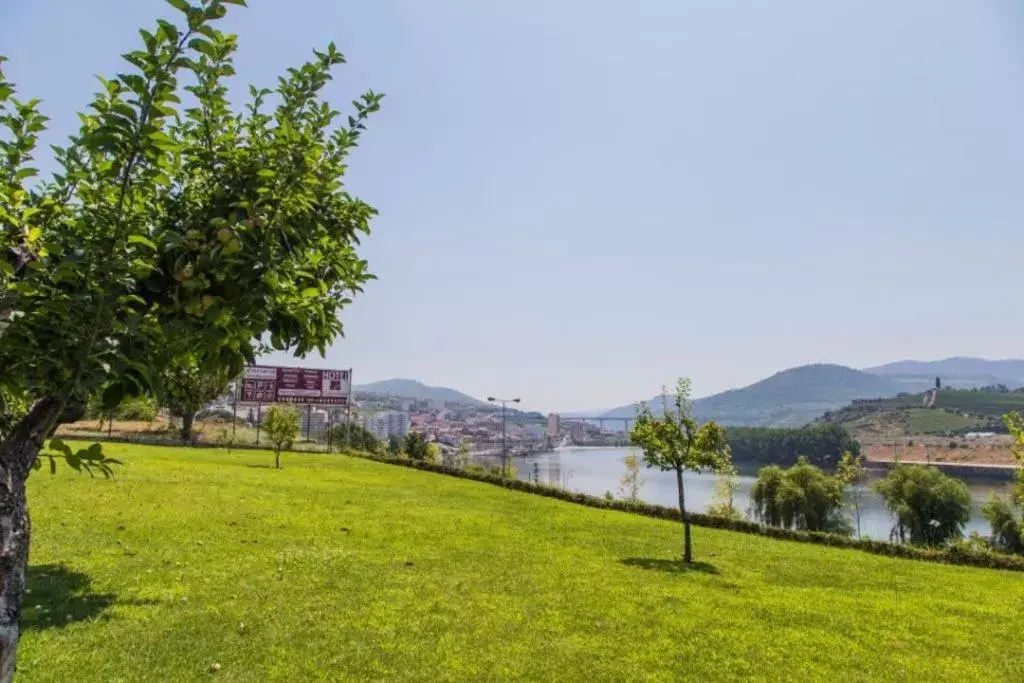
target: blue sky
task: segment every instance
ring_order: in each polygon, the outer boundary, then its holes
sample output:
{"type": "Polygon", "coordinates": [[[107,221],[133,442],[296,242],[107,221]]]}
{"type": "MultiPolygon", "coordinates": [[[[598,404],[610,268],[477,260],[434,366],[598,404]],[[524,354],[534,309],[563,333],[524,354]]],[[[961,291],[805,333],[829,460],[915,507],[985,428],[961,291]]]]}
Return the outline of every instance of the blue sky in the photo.
{"type": "MultiPolygon", "coordinates": [[[[746,384],[791,365],[822,361],[864,366],[907,357],[1023,356],[1024,322],[1017,307],[1023,287],[1024,11],[1018,0],[833,1],[641,0],[632,3],[573,0],[373,0],[254,0],[225,23],[241,36],[238,83],[272,84],[276,75],[333,39],[350,60],[327,93],[339,105],[368,87],[388,95],[352,165],[349,186],[382,212],[363,250],[378,278],[344,315],[347,334],[318,365],[355,368],[356,382],[407,376],[481,395],[522,396],[525,406],[542,410],[608,408],[651,395],[678,375],[691,376],[698,396],[746,384]]],[[[92,76],[120,69],[119,53],[135,47],[134,29],[167,12],[160,0],[4,0],[0,13],[0,48],[23,95],[43,97],[56,142],[70,132],[95,85],[92,76]]]]}

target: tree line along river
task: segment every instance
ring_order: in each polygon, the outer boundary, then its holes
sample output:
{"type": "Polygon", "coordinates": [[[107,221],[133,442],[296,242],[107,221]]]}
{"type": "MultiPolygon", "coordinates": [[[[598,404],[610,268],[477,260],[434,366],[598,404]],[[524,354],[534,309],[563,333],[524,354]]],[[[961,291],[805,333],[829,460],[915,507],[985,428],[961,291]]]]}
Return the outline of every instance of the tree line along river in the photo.
{"type": "MultiPolygon", "coordinates": [[[[619,496],[620,480],[625,471],[624,459],[631,449],[575,448],[561,448],[553,451],[515,459],[519,478],[557,486],[578,492],[601,496],[607,491],[619,496]]],[[[871,485],[882,475],[869,471],[866,483],[861,484],[861,535],[887,541],[895,520],[871,485]]],[[[984,535],[990,534],[990,528],[979,510],[992,494],[1009,495],[1012,484],[1005,481],[973,477],[963,479],[970,491],[973,499],[972,514],[965,533],[976,531],[984,535]]],[[[644,482],[639,495],[646,502],[672,507],[678,506],[674,473],[643,468],[641,474],[644,482]]],[[[716,474],[685,473],[685,488],[687,509],[696,512],[705,510],[715,499],[716,474]]],[[[740,475],[733,505],[749,517],[750,493],[760,465],[736,462],[740,475]]],[[[849,515],[853,520],[853,510],[850,506],[849,515]]]]}

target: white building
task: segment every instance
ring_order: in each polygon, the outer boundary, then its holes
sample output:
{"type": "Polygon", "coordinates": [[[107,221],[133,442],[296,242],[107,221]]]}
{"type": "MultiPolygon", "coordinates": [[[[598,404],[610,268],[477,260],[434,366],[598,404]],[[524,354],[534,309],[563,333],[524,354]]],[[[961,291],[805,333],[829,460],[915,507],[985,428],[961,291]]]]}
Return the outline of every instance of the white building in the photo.
{"type": "Polygon", "coordinates": [[[391,437],[403,438],[409,433],[411,423],[409,413],[402,411],[389,411],[373,414],[362,419],[363,427],[380,439],[387,439],[391,437]]]}

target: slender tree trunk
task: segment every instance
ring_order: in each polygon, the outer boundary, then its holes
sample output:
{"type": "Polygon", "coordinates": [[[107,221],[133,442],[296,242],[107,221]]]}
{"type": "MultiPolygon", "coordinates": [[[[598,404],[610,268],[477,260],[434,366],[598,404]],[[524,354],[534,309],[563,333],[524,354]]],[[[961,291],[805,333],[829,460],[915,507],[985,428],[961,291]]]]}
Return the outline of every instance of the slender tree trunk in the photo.
{"type": "Polygon", "coordinates": [[[195,412],[188,411],[184,411],[182,417],[181,438],[184,443],[190,443],[192,439],[193,426],[195,414],[195,412]]]}
{"type": "Polygon", "coordinates": [[[0,445],[0,683],[10,683],[14,678],[17,650],[20,637],[20,619],[30,540],[30,525],[26,502],[25,483],[44,441],[54,426],[57,413],[63,409],[65,401],[54,397],[48,397],[37,402],[30,411],[0,445]]]}
{"type": "Polygon", "coordinates": [[[682,469],[677,468],[676,473],[679,504],[684,530],[683,558],[685,563],[690,564],[692,560],[691,526],[686,511],[682,469]]]}
{"type": "Polygon", "coordinates": [[[281,454],[280,450],[276,450],[275,453],[275,466],[276,470],[281,468],[280,459],[281,454]]]}

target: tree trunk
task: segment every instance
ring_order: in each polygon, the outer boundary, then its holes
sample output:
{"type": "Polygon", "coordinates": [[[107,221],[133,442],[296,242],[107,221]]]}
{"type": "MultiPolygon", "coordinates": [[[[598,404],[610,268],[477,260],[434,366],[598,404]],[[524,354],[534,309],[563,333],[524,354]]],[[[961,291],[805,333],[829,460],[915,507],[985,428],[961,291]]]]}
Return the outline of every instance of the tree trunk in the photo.
{"type": "Polygon", "coordinates": [[[688,564],[692,562],[691,526],[686,512],[683,479],[683,473],[681,469],[676,469],[676,473],[679,502],[679,506],[684,529],[684,541],[683,556],[684,562],[688,564]]]}
{"type": "Polygon", "coordinates": [[[25,482],[43,444],[56,424],[56,420],[66,401],[53,397],[48,397],[37,402],[6,439],[0,445],[0,683],[10,683],[14,678],[16,657],[20,634],[20,619],[30,540],[30,527],[25,494],[25,482]]]}
{"type": "Polygon", "coordinates": [[[182,415],[181,438],[183,443],[190,444],[192,440],[193,426],[195,416],[195,412],[188,411],[184,411],[182,415]]]}
{"type": "Polygon", "coordinates": [[[276,450],[275,453],[275,466],[276,470],[281,468],[280,459],[281,454],[280,450],[276,450]]]}

